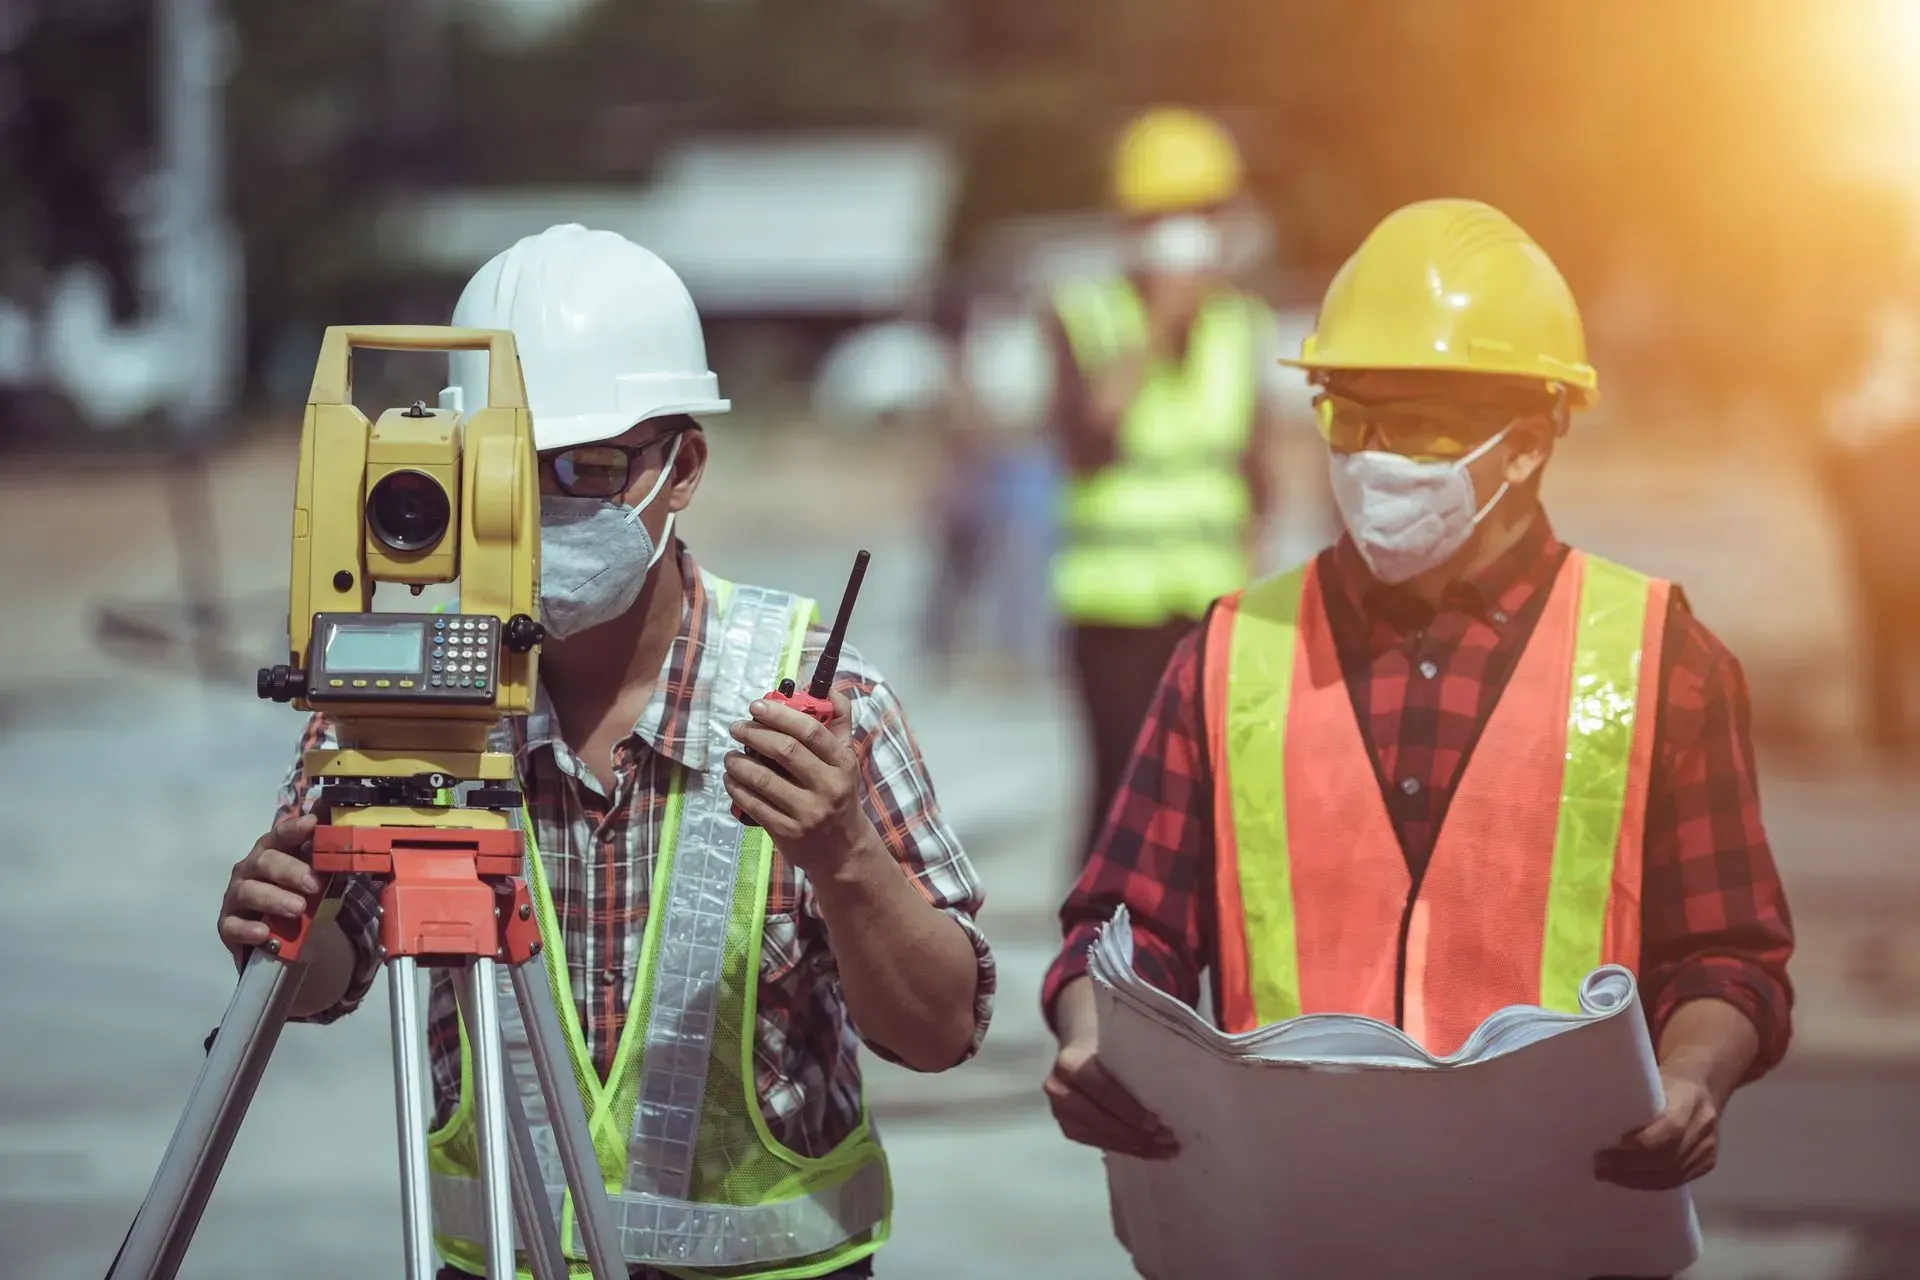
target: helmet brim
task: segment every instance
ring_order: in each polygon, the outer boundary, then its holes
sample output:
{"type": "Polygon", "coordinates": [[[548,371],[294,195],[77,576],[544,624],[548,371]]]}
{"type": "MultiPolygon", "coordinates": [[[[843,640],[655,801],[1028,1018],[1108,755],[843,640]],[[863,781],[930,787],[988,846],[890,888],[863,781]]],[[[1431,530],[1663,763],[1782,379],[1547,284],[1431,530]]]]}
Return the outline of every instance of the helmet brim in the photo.
{"type": "Polygon", "coordinates": [[[1601,397],[1596,382],[1583,382],[1569,377],[1557,378],[1534,368],[1517,368],[1509,369],[1485,367],[1466,368],[1439,364],[1415,366],[1400,362],[1377,362],[1279,357],[1275,361],[1282,366],[1299,369],[1309,374],[1328,372],[1372,372],[1451,373],[1475,376],[1522,378],[1560,385],[1566,389],[1568,403],[1575,407],[1590,407],[1598,403],[1601,397]]]}

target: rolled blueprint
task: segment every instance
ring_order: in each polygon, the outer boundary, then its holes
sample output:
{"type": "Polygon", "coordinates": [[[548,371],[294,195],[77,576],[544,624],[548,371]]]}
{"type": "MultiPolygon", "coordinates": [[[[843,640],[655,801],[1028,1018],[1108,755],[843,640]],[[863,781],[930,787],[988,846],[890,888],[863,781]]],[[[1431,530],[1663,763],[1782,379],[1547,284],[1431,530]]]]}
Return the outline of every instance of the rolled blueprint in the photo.
{"type": "Polygon", "coordinates": [[[1396,1027],[1357,1015],[1309,1014],[1235,1036],[1216,1030],[1193,1009],[1142,981],[1133,970],[1131,930],[1123,907],[1091,948],[1102,1063],[1179,1138],[1180,1154],[1167,1162],[1106,1157],[1117,1233],[1148,1280],[1319,1280],[1334,1276],[1419,1280],[1586,1280],[1598,1276],[1671,1276],[1697,1259],[1701,1236],[1689,1192],[1632,1191],[1595,1180],[1593,1155],[1658,1115],[1664,1098],[1633,974],[1617,965],[1598,968],[1582,982],[1578,1013],[1515,1006],[1492,1013],[1454,1056],[1436,1059],[1396,1027]]]}

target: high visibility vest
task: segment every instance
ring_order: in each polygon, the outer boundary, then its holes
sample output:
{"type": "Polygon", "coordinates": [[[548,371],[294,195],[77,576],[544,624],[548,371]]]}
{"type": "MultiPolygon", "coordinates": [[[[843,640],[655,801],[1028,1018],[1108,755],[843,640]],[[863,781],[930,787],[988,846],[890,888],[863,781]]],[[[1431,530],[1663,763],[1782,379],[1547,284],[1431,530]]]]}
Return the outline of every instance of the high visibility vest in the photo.
{"type": "MultiPolygon", "coordinates": [[[[1203,305],[1193,326],[1184,363],[1152,366],[1119,424],[1115,460],[1095,473],[1068,478],[1061,499],[1062,540],[1050,573],[1056,606],[1068,621],[1119,626],[1154,626],[1180,618],[1198,618],[1216,597],[1244,586],[1249,572],[1244,539],[1251,515],[1251,496],[1243,469],[1255,413],[1258,376],[1255,362],[1258,330],[1253,302],[1237,294],[1220,293],[1203,305]]],[[[1130,282],[1121,278],[1105,283],[1078,282],[1060,289],[1054,302],[1076,364],[1092,378],[1146,337],[1144,306],[1130,282]]]]}
{"type": "Polygon", "coordinates": [[[1203,658],[1203,700],[1213,776],[1221,1022],[1236,1033],[1313,1011],[1360,1014],[1399,1026],[1436,1056],[1453,1054],[1488,1014],[1514,1003],[1574,1012],[1581,980],[1602,963],[1639,966],[1642,847],[1669,585],[1576,551],[1563,562],[1532,636],[1465,767],[1422,875],[1413,879],[1389,819],[1382,780],[1360,731],[1329,628],[1316,563],[1258,584],[1221,602],[1208,622],[1203,658]]]}
{"type": "MultiPolygon", "coordinates": [[[[603,1081],[594,1070],[570,989],[567,962],[541,858],[530,845],[527,867],[549,984],[569,1040],[570,1055],[627,1262],[690,1278],[715,1272],[770,1280],[818,1276],[875,1252],[888,1235],[892,1191],[886,1160],[862,1108],[860,1125],[832,1153],[812,1159],[782,1146],[766,1126],[757,1092],[753,1053],[759,970],[772,859],[769,837],[733,818],[717,753],[710,769],[680,769],[669,793],[635,993],[610,1072],[603,1081]]],[[[760,588],[719,583],[722,657],[706,710],[715,739],[725,742],[731,722],[747,718],[749,702],[797,673],[814,602],[760,588]]],[[[484,1275],[485,1216],[472,1103],[469,1044],[462,1025],[459,1107],[429,1141],[436,1242],[445,1260],[484,1275]]],[[[509,976],[502,972],[498,1002],[504,1045],[529,1120],[550,1205],[559,1218],[571,1277],[591,1276],[509,976]]]]}

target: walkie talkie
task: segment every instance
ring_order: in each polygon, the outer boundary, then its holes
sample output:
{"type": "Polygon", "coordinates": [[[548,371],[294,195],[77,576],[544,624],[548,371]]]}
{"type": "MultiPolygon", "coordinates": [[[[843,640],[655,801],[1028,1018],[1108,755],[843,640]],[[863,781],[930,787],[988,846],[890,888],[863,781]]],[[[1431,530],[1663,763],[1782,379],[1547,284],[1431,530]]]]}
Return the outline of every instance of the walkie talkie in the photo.
{"type": "MultiPolygon", "coordinates": [[[[798,692],[794,679],[783,679],[778,689],[766,695],[766,700],[782,703],[802,712],[824,725],[831,723],[834,713],[831,696],[846,632],[870,556],[864,548],[858,552],[842,601],[808,688],[804,693],[798,692]]],[[[759,823],[744,813],[736,803],[732,810],[734,817],[748,827],[759,827],[759,823]]],[[[756,754],[748,752],[759,762],[771,768],[775,766],[756,754]]]]}

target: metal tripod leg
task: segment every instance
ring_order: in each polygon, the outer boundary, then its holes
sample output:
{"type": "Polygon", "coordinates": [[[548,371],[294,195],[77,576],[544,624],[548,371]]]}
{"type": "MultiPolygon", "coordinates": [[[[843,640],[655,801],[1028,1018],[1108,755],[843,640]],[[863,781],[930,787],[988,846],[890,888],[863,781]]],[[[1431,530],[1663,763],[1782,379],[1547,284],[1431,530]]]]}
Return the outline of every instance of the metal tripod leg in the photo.
{"type": "Polygon", "coordinates": [[[511,966],[509,972],[521,1016],[528,1032],[529,1044],[573,1202],[576,1222],[595,1280],[624,1280],[627,1271],[580,1094],[572,1075],[566,1041],[542,965],[537,958],[511,966]]]}
{"type": "MultiPolygon", "coordinates": [[[[510,1148],[514,1202],[519,1238],[535,1280],[567,1280],[568,1271],[559,1229],[543,1178],[541,1168],[512,1063],[503,1059],[502,1080],[510,1148]]],[[[470,1028],[475,1026],[467,984],[460,982],[453,984],[463,1023],[470,1028]]]]}
{"type": "Polygon", "coordinates": [[[473,1086],[477,1126],[478,1150],[487,1226],[485,1244],[489,1280],[514,1280],[513,1221],[509,1149],[504,1101],[502,1044],[495,995],[495,962],[490,958],[476,958],[466,964],[465,978],[471,1015],[473,1086]]]}
{"type": "Polygon", "coordinates": [[[433,1280],[437,1270],[437,1257],[432,1235],[431,1181],[427,1160],[428,1121],[424,1101],[424,1023],[419,1006],[416,960],[408,955],[387,961],[402,1197],[401,1202],[406,1280],[433,1280]]]}
{"type": "Polygon", "coordinates": [[[251,955],[146,1198],[110,1272],[110,1280],[171,1280],[176,1275],[281,1031],[306,970],[257,952],[251,955]]]}

